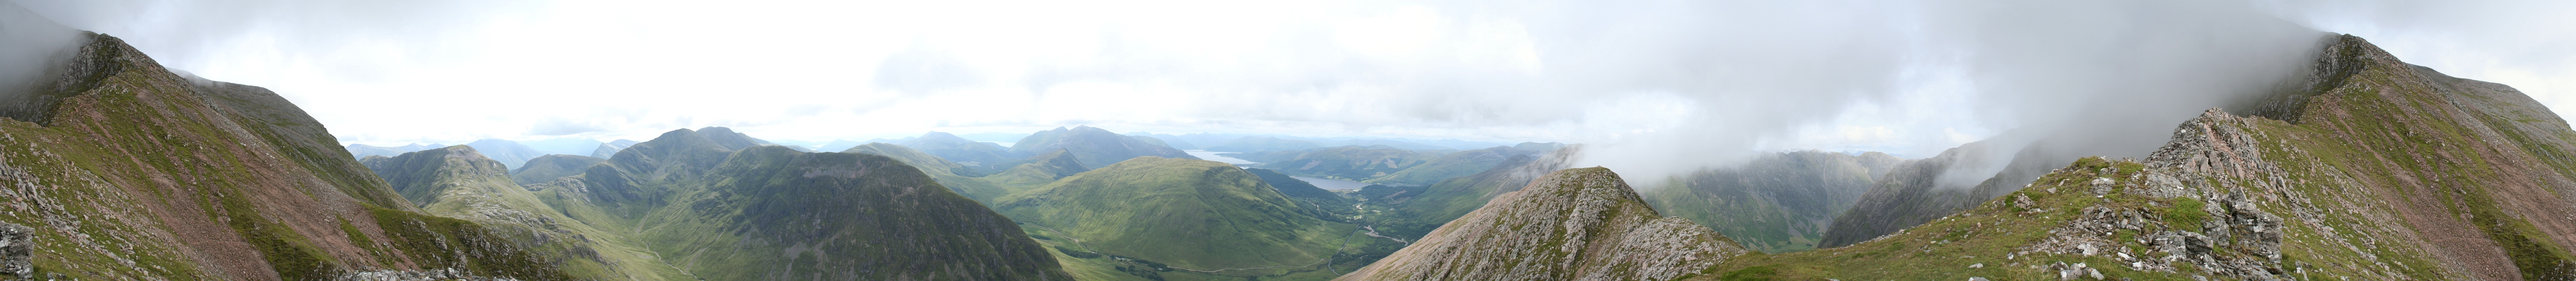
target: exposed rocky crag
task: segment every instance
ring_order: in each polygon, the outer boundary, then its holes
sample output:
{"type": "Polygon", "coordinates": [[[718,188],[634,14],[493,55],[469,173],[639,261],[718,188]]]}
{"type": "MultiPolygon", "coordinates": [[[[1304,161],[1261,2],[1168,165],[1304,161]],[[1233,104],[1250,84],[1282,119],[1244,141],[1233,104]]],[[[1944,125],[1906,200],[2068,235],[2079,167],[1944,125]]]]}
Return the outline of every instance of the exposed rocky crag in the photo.
{"type": "Polygon", "coordinates": [[[2575,277],[2576,218],[2570,208],[2569,142],[2576,132],[2532,99],[2501,85],[2454,78],[2401,62],[2357,37],[2341,36],[2329,41],[2306,79],[2243,115],[2213,109],[2176,127],[2169,142],[2142,160],[2082,159],[2036,178],[2028,187],[1951,215],[1847,247],[1741,259],[1706,270],[1709,278],[1740,277],[1872,279],[1895,278],[2095,279],[2400,280],[2566,280],[2575,277]]]}
{"type": "Polygon", "coordinates": [[[1445,223],[1456,219],[1485,205],[1498,196],[1518,190],[1544,175],[1570,167],[1572,162],[1578,158],[1582,150],[1579,145],[1566,147],[1544,154],[1513,156],[1491,168],[1473,175],[1445,180],[1433,185],[1418,187],[1396,187],[1377,185],[1364,188],[1359,193],[1365,206],[1385,213],[1371,216],[1376,230],[1387,236],[1410,240],[1418,238],[1445,223]],[[1393,192],[1376,193],[1371,189],[1391,189],[1393,192]]]}
{"type": "Polygon", "coordinates": [[[1665,217],[1641,200],[1625,182],[1606,168],[1567,169],[1551,173],[1519,190],[1506,193],[1468,215],[1443,226],[1415,244],[1337,280],[1667,280],[1689,274],[1749,252],[1735,245],[1733,241],[1686,219],[1665,217]]]}

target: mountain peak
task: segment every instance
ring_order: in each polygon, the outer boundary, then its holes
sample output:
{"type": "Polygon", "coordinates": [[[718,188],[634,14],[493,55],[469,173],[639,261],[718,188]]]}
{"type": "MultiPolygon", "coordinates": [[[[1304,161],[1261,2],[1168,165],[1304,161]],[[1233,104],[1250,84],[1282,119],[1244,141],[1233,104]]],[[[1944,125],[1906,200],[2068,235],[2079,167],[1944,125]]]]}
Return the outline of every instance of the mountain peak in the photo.
{"type": "Polygon", "coordinates": [[[1683,218],[1663,217],[1639,198],[1636,192],[1615,173],[1604,167],[1559,170],[1538,179],[1520,190],[1504,194],[1466,216],[1443,225],[1422,240],[1368,266],[1335,280],[1663,280],[1681,277],[1749,252],[1722,235],[1683,218]]]}

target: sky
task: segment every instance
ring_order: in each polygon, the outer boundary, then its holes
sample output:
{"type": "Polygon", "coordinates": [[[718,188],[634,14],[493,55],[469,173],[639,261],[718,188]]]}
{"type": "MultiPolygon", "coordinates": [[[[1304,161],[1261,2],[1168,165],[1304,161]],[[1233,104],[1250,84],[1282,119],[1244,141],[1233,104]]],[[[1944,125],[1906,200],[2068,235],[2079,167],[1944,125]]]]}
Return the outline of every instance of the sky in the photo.
{"type": "Polygon", "coordinates": [[[2095,135],[2085,128],[2112,128],[2149,150],[2174,123],[2295,72],[2324,31],[2362,36],[2406,60],[2456,76],[2513,85],[2553,108],[2576,108],[2576,51],[2576,2],[2542,1],[1559,1],[590,1],[9,0],[67,26],[118,36],[168,66],[207,78],[270,88],[302,107],[348,144],[466,143],[476,139],[644,139],[672,129],[723,126],[766,139],[823,141],[911,136],[927,131],[1020,133],[1083,124],[1117,131],[1255,133],[1583,143],[1593,145],[1586,162],[1632,173],[1661,174],[1737,162],[1762,150],[1880,151],[1921,158],[1964,143],[2011,135],[2095,135]]]}

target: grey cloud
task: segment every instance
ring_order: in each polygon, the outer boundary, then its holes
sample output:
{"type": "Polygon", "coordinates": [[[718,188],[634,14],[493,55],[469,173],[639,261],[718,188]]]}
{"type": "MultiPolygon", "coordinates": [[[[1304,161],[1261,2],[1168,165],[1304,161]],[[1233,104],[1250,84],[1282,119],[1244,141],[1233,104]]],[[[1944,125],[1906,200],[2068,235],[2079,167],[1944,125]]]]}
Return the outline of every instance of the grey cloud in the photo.
{"type": "Polygon", "coordinates": [[[86,40],[79,31],[53,22],[45,17],[7,2],[0,2],[0,100],[14,101],[22,92],[35,88],[49,66],[61,64],[61,60],[66,59],[86,40]]]}
{"type": "MultiPolygon", "coordinates": [[[[488,0],[468,1],[330,1],[308,0],[228,0],[204,1],[160,0],[12,0],[28,9],[48,15],[67,26],[118,36],[169,66],[186,69],[204,59],[231,54],[207,54],[211,46],[236,43],[240,40],[271,40],[260,44],[281,47],[280,54],[309,58],[338,56],[343,47],[375,41],[438,42],[459,36],[464,27],[542,4],[537,2],[488,0]]],[[[371,56],[323,58],[342,74],[361,76],[389,73],[401,66],[384,60],[431,59],[371,56]]],[[[403,44],[407,56],[435,56],[441,52],[439,44],[403,44]]]]}
{"type": "MultiPolygon", "coordinates": [[[[2324,33],[2278,19],[2245,2],[2147,2],[1974,1],[1948,2],[1832,1],[1660,1],[1620,2],[1540,1],[1424,1],[1449,19],[1449,36],[1469,33],[1480,24],[1500,22],[1527,34],[1542,68],[1532,74],[1498,67],[1486,57],[1455,59],[1434,55],[1419,64],[1382,61],[1333,45],[1331,37],[1289,31],[1278,44],[1224,58],[1235,65],[1206,63],[1207,58],[1168,56],[1158,47],[1107,33],[1098,58],[1077,63],[1041,62],[1026,82],[1033,89],[1071,81],[1173,82],[1210,97],[1202,118],[1318,124],[1307,127],[1559,128],[1624,124],[1593,109],[1603,106],[1679,106],[1682,123],[1663,130],[1610,137],[1588,130],[1571,141],[1612,142],[1590,150],[1589,162],[1630,170],[1659,169],[1672,172],[1728,163],[1749,155],[1763,142],[1787,137],[1801,127],[1829,123],[1857,105],[1879,104],[1946,77],[1964,77],[1972,107],[1951,109],[1994,129],[2013,129],[2025,143],[2053,143],[2038,151],[2052,155],[2135,155],[2154,148],[2170,125],[2199,111],[2263,90],[2291,71],[2324,33]],[[1357,102],[1341,110],[1316,110],[1298,106],[1338,98],[1357,102]]],[[[2026,149],[2002,148],[1990,159],[2005,159],[2026,149]]],[[[2001,169],[2000,164],[1962,166],[2001,169]]]]}

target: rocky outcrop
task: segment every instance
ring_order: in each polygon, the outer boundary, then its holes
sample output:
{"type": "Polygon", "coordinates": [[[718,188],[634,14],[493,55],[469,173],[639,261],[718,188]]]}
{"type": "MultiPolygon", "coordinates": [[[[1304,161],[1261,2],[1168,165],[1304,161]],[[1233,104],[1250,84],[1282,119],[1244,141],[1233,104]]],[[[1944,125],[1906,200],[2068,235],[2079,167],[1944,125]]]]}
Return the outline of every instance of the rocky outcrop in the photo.
{"type": "Polygon", "coordinates": [[[36,230],[26,226],[10,223],[0,222],[0,274],[7,274],[24,278],[31,277],[34,269],[32,253],[33,240],[36,230]]]}
{"type": "Polygon", "coordinates": [[[1577,144],[1547,153],[1535,155],[1514,155],[1493,167],[1470,176],[1447,179],[1433,185],[1418,187],[1391,187],[1380,185],[1365,187],[1359,194],[1363,195],[1364,204],[1391,208],[1395,211],[1377,216],[1376,229],[1398,239],[1416,239],[1447,222],[1454,220],[1482,207],[1501,195],[1519,190],[1542,176],[1567,168],[1581,156],[1582,148],[1577,144]],[[1382,187],[1393,192],[1374,192],[1382,187]]]}
{"type": "Polygon", "coordinates": [[[487,277],[453,269],[434,269],[432,270],[394,270],[355,272],[345,273],[328,280],[334,281],[516,281],[520,279],[500,277],[487,277]]]}
{"type": "Polygon", "coordinates": [[[1551,173],[1519,190],[1507,193],[1460,219],[1452,221],[1417,242],[1373,264],[1334,280],[1664,280],[1684,276],[1748,252],[1731,240],[1685,219],[1664,217],[1642,201],[1626,182],[1606,168],[1567,169],[1551,173]]]}

